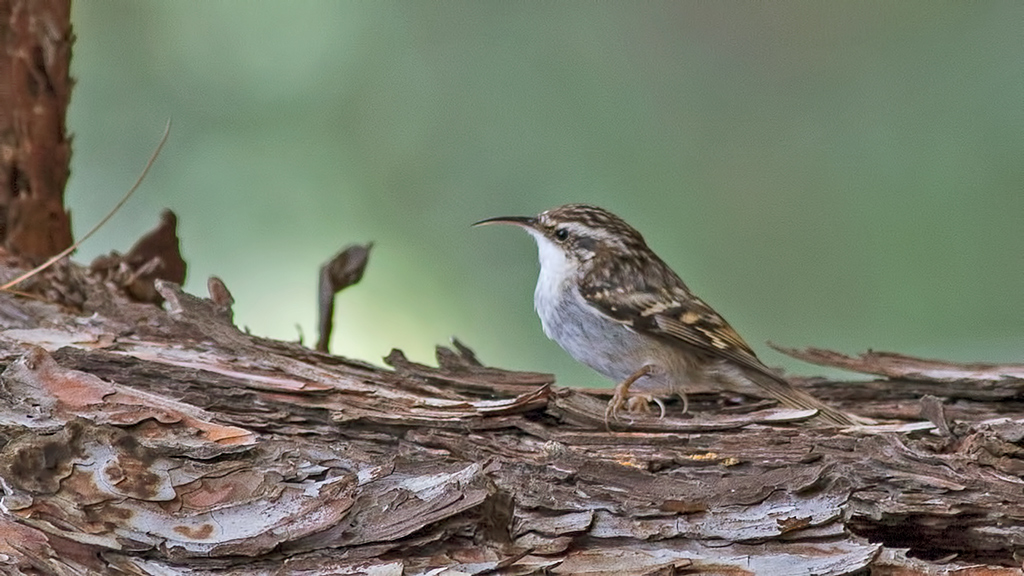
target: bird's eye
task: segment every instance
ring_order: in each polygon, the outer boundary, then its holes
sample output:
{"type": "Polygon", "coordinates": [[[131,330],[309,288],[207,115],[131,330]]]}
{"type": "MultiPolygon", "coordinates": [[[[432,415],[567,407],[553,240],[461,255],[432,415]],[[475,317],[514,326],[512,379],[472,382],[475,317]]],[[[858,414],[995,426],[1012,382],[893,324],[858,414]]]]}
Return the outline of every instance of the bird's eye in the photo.
{"type": "Polygon", "coordinates": [[[562,241],[566,240],[570,234],[566,228],[560,228],[555,231],[554,235],[557,240],[562,241]]]}

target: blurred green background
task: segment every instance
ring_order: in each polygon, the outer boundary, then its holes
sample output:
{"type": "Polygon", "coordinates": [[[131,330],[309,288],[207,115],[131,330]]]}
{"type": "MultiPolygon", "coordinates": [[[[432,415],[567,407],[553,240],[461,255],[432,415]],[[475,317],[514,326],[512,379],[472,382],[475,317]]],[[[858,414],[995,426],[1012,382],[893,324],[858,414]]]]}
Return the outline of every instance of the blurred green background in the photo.
{"type": "Polygon", "coordinates": [[[415,360],[432,362],[432,347],[456,334],[494,366],[555,372],[565,384],[599,386],[603,379],[575,363],[544,337],[531,307],[537,255],[529,236],[513,229],[471,229],[470,222],[496,215],[529,215],[566,202],[594,202],[619,214],[643,232],[651,246],[740,331],[768,363],[806,374],[823,373],[766,349],[764,342],[828,347],[852,353],[872,348],[960,360],[1024,362],[1024,2],[706,3],[674,2],[148,2],[90,0],[73,4],[75,88],[69,116],[75,152],[67,197],[79,235],[101,218],[134,181],[171,117],[171,139],[142,188],[121,213],[80,250],[79,260],[131,245],[168,206],[178,214],[191,291],[204,295],[207,275],[219,274],[235,294],[237,322],[262,335],[314,342],[317,268],[346,243],[376,241],[366,277],[339,298],[333,352],[379,363],[392,346],[402,348],[415,360]]]}

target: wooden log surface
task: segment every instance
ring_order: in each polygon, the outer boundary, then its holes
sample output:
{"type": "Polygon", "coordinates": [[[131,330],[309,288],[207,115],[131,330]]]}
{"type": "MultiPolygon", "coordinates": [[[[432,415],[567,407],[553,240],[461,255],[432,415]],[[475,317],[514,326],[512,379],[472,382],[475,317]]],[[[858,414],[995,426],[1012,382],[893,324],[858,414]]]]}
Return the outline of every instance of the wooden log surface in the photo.
{"type": "Polygon", "coordinates": [[[550,375],[485,368],[463,344],[438,348],[438,367],[414,363],[395,350],[381,367],[246,334],[233,325],[224,304],[189,295],[166,281],[155,284],[167,307],[132,302],[109,279],[71,263],[35,280],[36,299],[0,293],[0,488],[0,569],[14,574],[862,574],[1021,574],[1019,550],[1024,548],[1023,367],[952,364],[876,353],[853,359],[821,350],[792,351],[808,360],[887,377],[863,382],[796,381],[822,399],[882,424],[842,430],[817,423],[812,413],[782,409],[763,401],[697,394],[687,415],[673,402],[664,418],[639,414],[606,428],[603,417],[608,391],[587,391],[556,385],[550,375]]]}

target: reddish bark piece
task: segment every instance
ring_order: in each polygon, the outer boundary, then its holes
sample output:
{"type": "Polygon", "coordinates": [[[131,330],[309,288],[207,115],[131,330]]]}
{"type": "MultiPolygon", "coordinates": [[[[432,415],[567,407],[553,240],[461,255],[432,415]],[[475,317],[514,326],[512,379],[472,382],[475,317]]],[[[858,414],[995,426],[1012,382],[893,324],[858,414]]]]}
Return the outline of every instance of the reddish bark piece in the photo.
{"type": "Polygon", "coordinates": [[[65,126],[65,116],[72,86],[69,71],[72,37],[69,19],[70,3],[66,0],[5,0],[0,3],[0,21],[2,48],[0,55],[0,239],[8,252],[37,264],[72,244],[70,218],[63,205],[64,188],[68,178],[71,149],[65,126]]]}

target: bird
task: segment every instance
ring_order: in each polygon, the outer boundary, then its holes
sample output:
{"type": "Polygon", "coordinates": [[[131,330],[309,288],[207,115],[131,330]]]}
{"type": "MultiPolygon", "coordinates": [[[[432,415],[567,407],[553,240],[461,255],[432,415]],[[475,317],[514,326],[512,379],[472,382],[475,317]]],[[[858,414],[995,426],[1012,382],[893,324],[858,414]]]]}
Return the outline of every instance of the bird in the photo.
{"type": "Polygon", "coordinates": [[[652,401],[665,408],[657,397],[679,395],[683,401],[683,413],[688,409],[686,390],[709,388],[774,399],[791,408],[817,410],[817,417],[833,425],[846,426],[867,423],[867,419],[840,411],[797,388],[759,360],[752,349],[718,312],[694,294],[672,269],[649,247],[640,233],[615,214],[590,204],[566,204],[530,217],[512,216],[494,217],[478,221],[473,225],[507,224],[522,228],[536,240],[540,270],[534,294],[534,305],[546,336],[560,345],[574,359],[617,383],[605,412],[605,425],[625,408],[631,412],[644,411],[652,401]],[[630,396],[634,384],[639,393],[630,396]]]}

